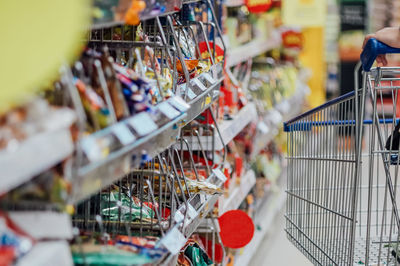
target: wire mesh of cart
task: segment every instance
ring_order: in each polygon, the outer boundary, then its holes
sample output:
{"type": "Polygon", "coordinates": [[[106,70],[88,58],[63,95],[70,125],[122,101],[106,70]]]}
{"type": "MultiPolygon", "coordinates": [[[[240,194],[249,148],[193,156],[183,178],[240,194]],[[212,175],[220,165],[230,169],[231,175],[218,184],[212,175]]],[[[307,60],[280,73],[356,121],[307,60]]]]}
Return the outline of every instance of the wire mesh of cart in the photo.
{"type": "Polygon", "coordinates": [[[400,50],[389,47],[373,39],[367,43],[361,58],[362,63],[358,65],[355,72],[355,90],[302,114],[284,124],[284,129],[287,133],[287,174],[286,231],[288,239],[315,265],[397,265],[400,261],[400,222],[397,204],[400,198],[399,166],[400,112],[400,67],[370,68],[378,54],[399,53],[400,50]],[[363,69],[361,89],[358,81],[359,69],[362,64],[363,69]]]}

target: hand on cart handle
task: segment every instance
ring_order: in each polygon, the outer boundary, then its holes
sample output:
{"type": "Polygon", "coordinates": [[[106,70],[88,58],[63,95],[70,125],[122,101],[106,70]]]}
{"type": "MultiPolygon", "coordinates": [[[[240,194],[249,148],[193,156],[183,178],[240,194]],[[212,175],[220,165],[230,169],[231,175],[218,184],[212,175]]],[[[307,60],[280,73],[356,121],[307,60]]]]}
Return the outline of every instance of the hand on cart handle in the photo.
{"type": "Polygon", "coordinates": [[[373,64],[375,59],[379,65],[386,66],[388,62],[385,55],[389,53],[400,53],[400,32],[399,28],[395,27],[390,27],[377,31],[376,33],[367,35],[364,40],[363,47],[363,51],[361,55],[361,59],[364,71],[369,71],[373,64]]]}

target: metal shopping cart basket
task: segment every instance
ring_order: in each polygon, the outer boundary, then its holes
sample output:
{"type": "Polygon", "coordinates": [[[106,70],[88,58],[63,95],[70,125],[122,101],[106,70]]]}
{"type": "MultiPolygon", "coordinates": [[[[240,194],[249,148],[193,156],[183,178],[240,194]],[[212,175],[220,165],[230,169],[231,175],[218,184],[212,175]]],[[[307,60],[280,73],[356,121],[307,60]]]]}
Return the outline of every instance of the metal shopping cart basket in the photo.
{"type": "Polygon", "coordinates": [[[392,131],[399,131],[400,99],[400,67],[375,68],[371,69],[373,62],[378,54],[391,53],[399,53],[400,49],[394,49],[372,39],[367,44],[361,57],[363,70],[361,89],[358,83],[358,68],[355,72],[355,90],[309,111],[289,121],[284,124],[288,142],[287,159],[288,165],[287,174],[286,232],[289,240],[315,265],[400,265],[400,226],[399,211],[397,206],[400,202],[399,134],[392,131]]]}

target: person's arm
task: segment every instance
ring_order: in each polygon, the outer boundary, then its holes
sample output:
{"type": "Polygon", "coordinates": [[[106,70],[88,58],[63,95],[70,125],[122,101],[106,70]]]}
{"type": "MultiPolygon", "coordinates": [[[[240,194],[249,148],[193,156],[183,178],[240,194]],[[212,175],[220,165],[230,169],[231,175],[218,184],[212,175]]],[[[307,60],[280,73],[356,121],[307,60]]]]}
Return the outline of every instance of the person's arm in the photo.
{"type": "MultiPolygon", "coordinates": [[[[369,39],[374,38],[381,42],[382,42],[392,47],[396,48],[400,48],[400,28],[396,27],[388,27],[380,30],[373,34],[370,34],[366,36],[364,40],[363,47],[363,49],[369,39]]],[[[379,55],[376,59],[377,63],[386,66],[387,64],[387,60],[385,55],[379,55]]]]}
{"type": "Polygon", "coordinates": [[[400,48],[400,28],[396,27],[388,27],[380,30],[373,34],[370,34],[365,37],[364,43],[363,47],[366,43],[370,38],[374,38],[381,42],[382,42],[392,47],[396,48],[400,48]]]}

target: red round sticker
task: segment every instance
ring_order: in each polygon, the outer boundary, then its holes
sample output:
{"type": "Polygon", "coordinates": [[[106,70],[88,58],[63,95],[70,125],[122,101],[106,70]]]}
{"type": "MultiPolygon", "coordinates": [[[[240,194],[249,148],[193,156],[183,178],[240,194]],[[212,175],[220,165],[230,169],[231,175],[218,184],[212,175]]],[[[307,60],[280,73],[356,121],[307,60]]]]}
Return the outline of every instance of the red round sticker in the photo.
{"type": "Polygon", "coordinates": [[[232,210],[225,213],[221,216],[218,219],[221,231],[220,232],[221,239],[224,245],[230,248],[242,248],[250,242],[253,237],[255,228],[252,220],[244,211],[240,210],[232,210]]]}

